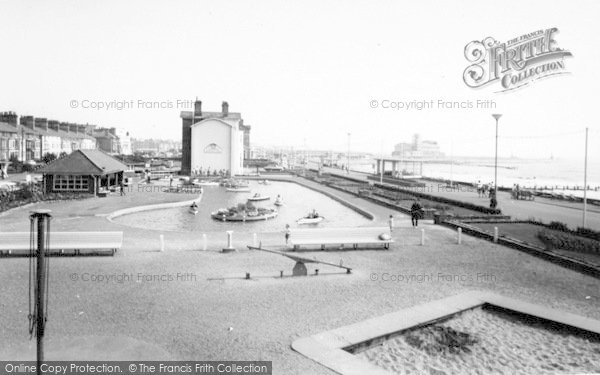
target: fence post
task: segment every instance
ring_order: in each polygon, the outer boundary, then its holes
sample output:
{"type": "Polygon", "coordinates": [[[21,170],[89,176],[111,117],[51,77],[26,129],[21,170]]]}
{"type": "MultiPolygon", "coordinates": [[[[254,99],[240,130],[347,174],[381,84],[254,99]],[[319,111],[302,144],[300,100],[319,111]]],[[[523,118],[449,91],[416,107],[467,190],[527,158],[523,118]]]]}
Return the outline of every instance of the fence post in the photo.
{"type": "Polygon", "coordinates": [[[459,227],[457,230],[457,243],[460,244],[462,243],[462,228],[459,227]]]}
{"type": "Polygon", "coordinates": [[[424,246],[425,242],[425,230],[423,229],[421,229],[421,240],[420,245],[423,246],[424,246]]]}
{"type": "Polygon", "coordinates": [[[493,242],[496,243],[498,242],[498,227],[494,227],[494,229],[493,242]]]}

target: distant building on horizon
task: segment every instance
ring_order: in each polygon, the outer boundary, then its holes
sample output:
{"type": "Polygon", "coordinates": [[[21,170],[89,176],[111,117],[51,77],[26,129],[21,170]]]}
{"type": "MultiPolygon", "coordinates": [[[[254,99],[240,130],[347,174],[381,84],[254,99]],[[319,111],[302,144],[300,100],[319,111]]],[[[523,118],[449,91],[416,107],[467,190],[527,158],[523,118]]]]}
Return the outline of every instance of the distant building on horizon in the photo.
{"type": "Polygon", "coordinates": [[[161,139],[144,139],[132,138],[131,141],[132,153],[138,153],[147,154],[155,156],[160,155],[170,156],[171,155],[175,156],[181,154],[181,142],[177,141],[161,139]]]}
{"type": "Polygon", "coordinates": [[[250,126],[244,124],[240,113],[229,111],[229,106],[227,102],[222,102],[221,112],[207,112],[202,110],[202,101],[196,100],[194,104],[194,111],[182,111],[180,115],[182,122],[182,159],[181,174],[190,174],[195,171],[210,172],[223,170],[231,175],[241,174],[243,170],[243,160],[250,157],[250,126]]]}
{"type": "Polygon", "coordinates": [[[132,150],[129,132],[123,129],[118,129],[114,127],[109,128],[95,128],[93,133],[99,149],[112,155],[132,155],[132,150]]]}
{"type": "Polygon", "coordinates": [[[413,158],[426,159],[437,159],[445,156],[440,150],[439,144],[435,141],[427,140],[421,140],[419,134],[414,134],[412,143],[399,143],[395,145],[392,155],[395,157],[413,159],[413,158]]]}

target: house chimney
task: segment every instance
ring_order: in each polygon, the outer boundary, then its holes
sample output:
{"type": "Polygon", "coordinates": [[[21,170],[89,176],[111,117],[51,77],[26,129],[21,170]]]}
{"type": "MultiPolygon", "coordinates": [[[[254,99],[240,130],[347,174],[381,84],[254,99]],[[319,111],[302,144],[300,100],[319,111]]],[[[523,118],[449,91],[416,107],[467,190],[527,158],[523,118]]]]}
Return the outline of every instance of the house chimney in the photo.
{"type": "Polygon", "coordinates": [[[65,132],[68,133],[69,133],[69,124],[65,122],[60,122],[59,127],[60,130],[65,132]]]}
{"type": "Polygon", "coordinates": [[[202,102],[197,99],[196,100],[194,104],[194,117],[202,117],[202,102]]]}
{"type": "Polygon", "coordinates": [[[48,123],[48,128],[50,129],[58,132],[59,130],[59,121],[55,120],[49,120],[48,123]]]}
{"type": "Polygon", "coordinates": [[[18,122],[18,117],[16,113],[14,112],[9,112],[8,117],[8,123],[13,125],[16,126],[17,126],[18,122]]]}
{"type": "Polygon", "coordinates": [[[21,125],[31,129],[35,128],[34,127],[34,121],[35,121],[33,116],[21,116],[20,121],[20,123],[21,125]]]}
{"type": "Polygon", "coordinates": [[[35,118],[35,128],[39,129],[43,131],[48,131],[48,120],[45,118],[35,118]]]}
{"type": "Polygon", "coordinates": [[[229,107],[227,102],[225,101],[223,101],[222,104],[222,115],[223,117],[227,117],[229,112],[228,111],[229,107]]]}
{"type": "Polygon", "coordinates": [[[0,122],[4,122],[12,125],[17,126],[18,122],[18,117],[16,113],[11,111],[7,111],[9,112],[4,112],[0,113],[0,122]]]}

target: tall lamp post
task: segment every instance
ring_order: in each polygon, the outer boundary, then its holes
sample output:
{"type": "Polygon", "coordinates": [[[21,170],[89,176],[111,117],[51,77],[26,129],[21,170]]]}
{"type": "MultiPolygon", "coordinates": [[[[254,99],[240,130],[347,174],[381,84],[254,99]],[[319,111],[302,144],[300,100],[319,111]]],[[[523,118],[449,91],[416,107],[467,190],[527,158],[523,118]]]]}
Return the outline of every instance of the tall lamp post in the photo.
{"type": "Polygon", "coordinates": [[[381,142],[380,157],[381,158],[380,161],[381,165],[378,165],[380,172],[380,182],[382,185],[383,181],[383,169],[384,165],[383,146],[383,138],[381,142]]]}
{"type": "Polygon", "coordinates": [[[588,145],[588,129],[586,126],[585,137],[585,148],[584,171],[584,182],[583,205],[583,228],[586,228],[587,222],[587,173],[588,145]]]}
{"type": "Polygon", "coordinates": [[[498,156],[498,122],[500,118],[503,115],[499,114],[492,114],[492,117],[496,120],[495,139],[495,162],[494,166],[495,170],[494,185],[494,197],[497,201],[497,178],[498,156]]]}
{"type": "Polygon", "coordinates": [[[347,159],[347,164],[346,166],[348,175],[350,172],[350,141],[351,133],[347,133],[348,138],[348,142],[347,159]]]}

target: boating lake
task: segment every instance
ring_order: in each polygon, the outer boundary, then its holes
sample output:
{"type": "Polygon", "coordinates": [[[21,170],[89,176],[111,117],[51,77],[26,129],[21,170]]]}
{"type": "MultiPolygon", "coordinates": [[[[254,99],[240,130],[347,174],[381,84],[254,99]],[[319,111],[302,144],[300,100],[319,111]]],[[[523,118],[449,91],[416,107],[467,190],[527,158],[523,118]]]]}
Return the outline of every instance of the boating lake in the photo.
{"type": "Polygon", "coordinates": [[[232,230],[240,232],[281,232],[285,230],[285,225],[289,224],[292,228],[299,227],[324,227],[361,226],[372,225],[372,221],[326,196],[320,193],[294,183],[282,182],[273,182],[269,185],[260,184],[256,181],[250,181],[250,192],[227,192],[225,187],[217,186],[203,186],[204,192],[202,199],[198,204],[200,210],[195,216],[190,212],[188,207],[168,208],[129,214],[115,218],[114,222],[124,225],[148,229],[174,231],[221,232],[227,230],[232,230]],[[252,202],[256,207],[274,208],[278,209],[278,216],[273,219],[250,222],[222,222],[211,218],[211,213],[221,208],[227,208],[235,206],[239,203],[244,203],[257,192],[264,196],[270,196],[271,200],[252,202]],[[321,223],[309,225],[296,225],[296,220],[311,212],[314,208],[324,219],[321,223]],[[284,206],[277,207],[273,204],[278,194],[282,195],[284,206]]]}

